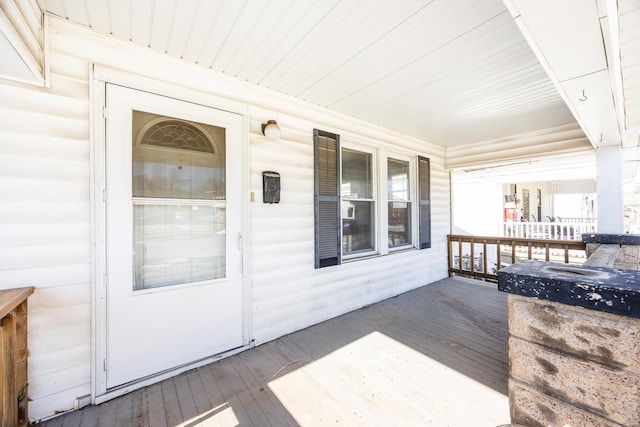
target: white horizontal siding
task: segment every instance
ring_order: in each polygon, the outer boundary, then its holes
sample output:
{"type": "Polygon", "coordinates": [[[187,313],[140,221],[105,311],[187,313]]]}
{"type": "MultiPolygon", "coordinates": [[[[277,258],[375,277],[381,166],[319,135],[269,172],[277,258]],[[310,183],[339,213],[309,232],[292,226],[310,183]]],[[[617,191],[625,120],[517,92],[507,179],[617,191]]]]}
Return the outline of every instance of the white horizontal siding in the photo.
{"type": "Polygon", "coordinates": [[[37,266],[21,269],[0,270],[0,285],[5,289],[17,287],[34,286],[39,288],[44,287],[54,287],[62,285],[77,284],[87,284],[87,279],[90,274],[90,266],[87,262],[83,264],[66,265],[43,267],[37,266]]]}
{"type": "Polygon", "coordinates": [[[72,407],[75,398],[91,393],[91,193],[89,69],[92,62],[169,82],[245,104],[249,107],[249,191],[254,193],[255,201],[249,204],[250,228],[246,241],[250,244],[251,311],[252,337],[259,343],[447,276],[446,234],[449,230],[449,174],[445,171],[444,148],[417,140],[242,83],[137,46],[107,38],[52,17],[50,38],[51,60],[51,89],[0,85],[0,231],[5,238],[0,242],[0,288],[34,284],[38,289],[30,300],[30,398],[30,412],[35,420],[72,407]],[[411,250],[323,269],[314,269],[313,128],[336,132],[349,141],[361,142],[399,154],[430,156],[432,172],[432,249],[411,250]],[[262,171],[275,170],[281,174],[282,190],[280,204],[262,204],[262,171]],[[269,141],[261,134],[260,125],[270,119],[277,119],[283,134],[278,141],[269,141]]]}
{"type": "MultiPolygon", "coordinates": [[[[29,300],[29,383],[30,415],[35,419],[51,415],[57,410],[69,409],[75,397],[90,394],[91,338],[91,310],[90,261],[91,257],[89,107],[87,81],[79,85],[75,75],[69,76],[55,72],[51,77],[51,89],[13,84],[0,84],[0,236],[0,288],[34,285],[37,289],[29,300]]],[[[85,61],[84,69],[87,76],[88,66],[85,61]]],[[[62,64],[55,69],[65,70],[62,64]]]]}
{"type": "Polygon", "coordinates": [[[586,179],[584,180],[569,180],[551,184],[551,192],[554,194],[582,194],[595,193],[597,192],[595,179],[586,179]]]}
{"type": "Polygon", "coordinates": [[[453,169],[472,166],[497,164],[522,159],[527,160],[561,154],[591,152],[593,148],[584,133],[576,123],[569,124],[499,139],[463,145],[448,147],[446,151],[446,164],[448,169],[453,169]]]}
{"type": "Polygon", "coordinates": [[[278,114],[277,119],[282,131],[282,139],[268,142],[260,133],[260,122],[272,118],[269,112],[253,109],[254,117],[261,117],[257,124],[252,121],[250,161],[251,189],[257,189],[255,202],[251,204],[251,231],[252,323],[255,341],[259,343],[439,279],[446,275],[446,235],[449,229],[449,175],[444,169],[444,149],[409,138],[380,134],[373,136],[352,126],[347,127],[319,115],[315,124],[301,111],[299,116],[278,114]],[[340,134],[343,140],[371,145],[392,152],[429,156],[432,160],[432,232],[433,248],[421,251],[414,250],[345,263],[339,266],[314,269],[313,150],[312,127],[340,134]],[[282,174],[282,191],[280,205],[261,204],[261,172],[265,170],[274,170],[282,174]]]}

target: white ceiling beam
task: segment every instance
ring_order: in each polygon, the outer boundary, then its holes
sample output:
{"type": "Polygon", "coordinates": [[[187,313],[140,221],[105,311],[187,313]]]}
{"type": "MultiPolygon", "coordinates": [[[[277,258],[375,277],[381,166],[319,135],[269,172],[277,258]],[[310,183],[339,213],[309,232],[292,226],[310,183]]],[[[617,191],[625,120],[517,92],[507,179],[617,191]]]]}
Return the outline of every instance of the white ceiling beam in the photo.
{"type": "MultiPolygon", "coordinates": [[[[619,146],[626,142],[623,129],[624,117],[622,108],[617,108],[622,96],[621,88],[616,89],[617,81],[621,83],[620,76],[616,77],[615,61],[611,59],[617,56],[619,61],[619,38],[612,37],[617,27],[617,8],[600,6],[597,1],[573,0],[539,0],[535,1],[519,0],[503,0],[514,20],[562,97],[594,147],[619,146]],[[613,62],[613,66],[608,65],[608,60],[613,62]]],[[[614,4],[616,0],[603,0],[614,4]]]]}
{"type": "Polygon", "coordinates": [[[623,147],[634,147],[638,145],[638,132],[632,133],[627,127],[622,66],[622,48],[620,22],[620,14],[617,0],[598,0],[598,5],[600,13],[600,19],[607,58],[610,82],[612,90],[616,116],[622,139],[623,147]]]}

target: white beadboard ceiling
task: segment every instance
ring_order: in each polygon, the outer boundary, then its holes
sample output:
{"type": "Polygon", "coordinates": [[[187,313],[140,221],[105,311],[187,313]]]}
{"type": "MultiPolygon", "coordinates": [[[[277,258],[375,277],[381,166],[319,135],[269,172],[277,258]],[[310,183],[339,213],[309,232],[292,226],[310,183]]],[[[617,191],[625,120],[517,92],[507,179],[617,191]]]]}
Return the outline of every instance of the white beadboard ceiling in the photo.
{"type": "Polygon", "coordinates": [[[626,122],[627,134],[640,135],[640,1],[636,0],[619,0],[620,28],[621,60],[625,98],[626,122]]]}
{"type": "Polygon", "coordinates": [[[574,117],[529,46],[502,0],[225,0],[38,0],[44,11],[90,27],[98,32],[133,42],[236,78],[406,134],[448,146],[484,141],[574,122],[574,117]]]}

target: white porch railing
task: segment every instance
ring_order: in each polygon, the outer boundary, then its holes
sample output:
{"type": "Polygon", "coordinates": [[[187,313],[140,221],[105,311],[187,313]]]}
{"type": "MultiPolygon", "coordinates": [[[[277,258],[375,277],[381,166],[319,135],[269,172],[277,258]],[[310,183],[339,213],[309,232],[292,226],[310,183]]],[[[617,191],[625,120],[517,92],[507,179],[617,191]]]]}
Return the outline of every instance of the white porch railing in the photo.
{"type": "Polygon", "coordinates": [[[502,237],[537,239],[568,240],[581,240],[582,234],[595,233],[597,228],[596,219],[580,218],[567,218],[563,219],[558,219],[552,222],[503,222],[502,233],[502,237]]]}

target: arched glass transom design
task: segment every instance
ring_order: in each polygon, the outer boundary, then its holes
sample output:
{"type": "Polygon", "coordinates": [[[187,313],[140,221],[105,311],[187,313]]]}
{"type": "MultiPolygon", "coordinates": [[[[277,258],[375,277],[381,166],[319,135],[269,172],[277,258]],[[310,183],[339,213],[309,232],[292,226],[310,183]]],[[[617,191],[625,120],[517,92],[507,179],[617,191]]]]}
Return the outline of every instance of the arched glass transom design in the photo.
{"type": "Polygon", "coordinates": [[[216,154],[216,150],[214,145],[204,131],[193,124],[188,122],[174,119],[163,119],[156,120],[149,124],[140,137],[139,144],[201,152],[205,153],[216,154]]]}

